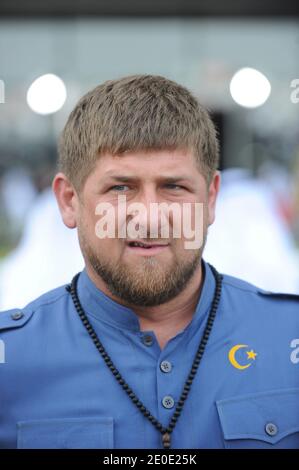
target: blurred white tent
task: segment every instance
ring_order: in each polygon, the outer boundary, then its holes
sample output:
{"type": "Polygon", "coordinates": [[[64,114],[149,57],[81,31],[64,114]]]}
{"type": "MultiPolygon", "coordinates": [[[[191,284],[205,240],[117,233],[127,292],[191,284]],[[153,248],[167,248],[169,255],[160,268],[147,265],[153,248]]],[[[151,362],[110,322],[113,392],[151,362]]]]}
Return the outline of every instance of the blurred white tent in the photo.
{"type": "Polygon", "coordinates": [[[12,226],[13,226],[18,230],[23,226],[25,217],[31,205],[37,196],[37,191],[30,175],[25,169],[12,167],[3,174],[1,181],[1,197],[3,205],[12,226]]]}
{"type": "Polygon", "coordinates": [[[84,266],[84,261],[80,251],[76,230],[70,230],[63,224],[56,200],[51,189],[46,189],[33,203],[26,219],[23,236],[18,247],[4,259],[0,266],[0,310],[12,308],[21,308],[43,293],[65,283],[70,282],[75,273],[82,270],[84,266]]]}
{"type": "Polygon", "coordinates": [[[271,187],[261,180],[252,178],[247,170],[239,169],[231,169],[222,172],[222,185],[216,207],[216,218],[214,224],[210,226],[206,246],[204,252],[204,259],[214,265],[220,271],[243,279],[267,290],[279,292],[299,293],[299,258],[298,251],[288,226],[279,213],[277,202],[271,187]]]}

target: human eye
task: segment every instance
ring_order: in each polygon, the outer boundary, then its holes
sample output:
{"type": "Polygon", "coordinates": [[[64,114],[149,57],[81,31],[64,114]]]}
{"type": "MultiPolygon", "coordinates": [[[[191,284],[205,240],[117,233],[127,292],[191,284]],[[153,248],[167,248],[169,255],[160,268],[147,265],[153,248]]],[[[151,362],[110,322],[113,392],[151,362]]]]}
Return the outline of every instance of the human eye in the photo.
{"type": "Polygon", "coordinates": [[[170,189],[176,189],[174,190],[184,189],[184,187],[180,185],[173,183],[167,183],[165,186],[170,189]]]}
{"type": "Polygon", "coordinates": [[[110,186],[109,190],[115,190],[113,191],[123,192],[123,188],[128,188],[128,186],[126,185],[115,185],[111,187],[110,186]]]}

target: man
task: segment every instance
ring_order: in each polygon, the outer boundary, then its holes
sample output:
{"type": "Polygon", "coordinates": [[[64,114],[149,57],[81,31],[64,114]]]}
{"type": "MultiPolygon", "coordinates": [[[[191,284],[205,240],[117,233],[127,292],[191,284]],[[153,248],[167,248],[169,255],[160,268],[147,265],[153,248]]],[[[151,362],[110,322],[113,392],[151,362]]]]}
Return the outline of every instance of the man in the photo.
{"type": "Polygon", "coordinates": [[[217,135],[208,114],[189,91],[174,82],[158,76],[140,75],[106,82],[84,96],[72,112],[63,131],[59,150],[60,168],[53,182],[53,188],[65,226],[77,229],[85,267],[71,282],[43,295],[25,307],[2,313],[0,319],[2,365],[1,369],[0,448],[11,448],[299,448],[299,334],[298,297],[265,292],[241,280],[220,274],[201,258],[208,228],[213,223],[216,200],[220,183],[217,135]],[[165,210],[165,204],[181,209],[183,216],[187,214],[198,243],[190,246],[188,232],[175,237],[180,214],[165,210]],[[155,219],[151,209],[161,203],[155,219]],[[169,229],[169,235],[161,236],[165,227],[169,229]],[[123,237],[123,226],[131,228],[123,237]],[[144,208],[136,212],[136,204],[144,208]],[[131,207],[124,211],[124,202],[131,207]]]}

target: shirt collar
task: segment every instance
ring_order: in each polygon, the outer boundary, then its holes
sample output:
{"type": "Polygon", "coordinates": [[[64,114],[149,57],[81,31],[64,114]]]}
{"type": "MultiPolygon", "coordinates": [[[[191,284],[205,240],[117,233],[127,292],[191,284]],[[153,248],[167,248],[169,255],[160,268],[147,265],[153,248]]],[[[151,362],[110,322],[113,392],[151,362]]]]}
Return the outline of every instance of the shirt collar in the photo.
{"type": "MultiPolygon", "coordinates": [[[[103,322],[119,328],[125,328],[136,332],[140,332],[140,328],[138,316],[133,310],[113,300],[95,285],[88,275],[85,267],[80,274],[77,285],[79,299],[85,312],[90,314],[94,317],[103,322]]],[[[200,296],[196,308],[192,321],[187,327],[189,329],[197,326],[207,314],[214,296],[215,288],[215,279],[209,264],[202,260],[203,274],[204,278],[200,296]]]]}

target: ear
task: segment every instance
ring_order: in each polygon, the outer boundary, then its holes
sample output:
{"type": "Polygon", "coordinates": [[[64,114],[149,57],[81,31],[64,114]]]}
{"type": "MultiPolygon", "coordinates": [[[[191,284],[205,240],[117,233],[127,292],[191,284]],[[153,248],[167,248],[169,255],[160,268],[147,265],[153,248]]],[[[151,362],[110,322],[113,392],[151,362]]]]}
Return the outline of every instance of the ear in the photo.
{"type": "Polygon", "coordinates": [[[208,189],[208,225],[214,224],[215,216],[216,201],[220,189],[221,177],[220,171],[216,171],[213,176],[208,189]]]}
{"type": "Polygon", "coordinates": [[[76,192],[73,186],[68,179],[64,174],[60,172],[54,178],[52,185],[52,189],[55,195],[59,208],[64,224],[69,228],[75,228],[77,225],[78,201],[78,197],[76,192]]]}

